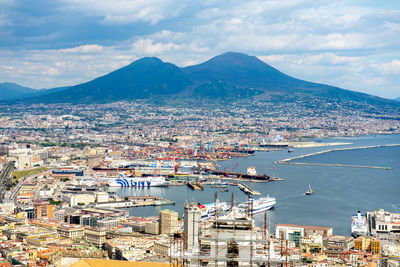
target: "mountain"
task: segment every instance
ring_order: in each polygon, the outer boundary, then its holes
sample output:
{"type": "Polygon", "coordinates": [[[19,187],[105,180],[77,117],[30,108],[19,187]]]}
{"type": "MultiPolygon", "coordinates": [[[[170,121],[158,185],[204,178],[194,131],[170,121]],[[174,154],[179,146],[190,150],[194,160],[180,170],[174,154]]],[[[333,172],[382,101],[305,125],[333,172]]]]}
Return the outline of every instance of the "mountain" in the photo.
{"type": "Polygon", "coordinates": [[[4,82],[6,83],[0,83],[0,100],[3,100],[17,98],[24,96],[24,95],[37,92],[38,90],[18,85],[19,84],[4,82]]]}
{"type": "Polygon", "coordinates": [[[160,95],[170,95],[181,91],[191,84],[190,79],[176,66],[172,64],[162,62],[160,59],[152,57],[153,58],[143,58],[136,61],[131,64],[106,75],[85,83],[70,87],[66,89],[39,97],[33,98],[37,101],[56,103],[61,102],[81,103],[84,102],[107,102],[128,99],[140,99],[160,95]]]}
{"type": "Polygon", "coordinates": [[[287,102],[308,99],[321,99],[327,102],[353,102],[371,105],[399,105],[394,101],[326,85],[301,80],[287,75],[274,68],[255,57],[240,53],[228,52],[197,65],[180,68],[170,63],[166,63],[155,57],[148,57],[140,59],[122,68],[88,82],[50,92],[43,95],[21,99],[20,102],[30,103],[34,102],[53,103],[102,103],[122,100],[149,99],[156,101],[180,101],[184,103],[201,103],[205,101],[215,103],[219,101],[227,102],[248,99],[283,101],[287,102]]]}

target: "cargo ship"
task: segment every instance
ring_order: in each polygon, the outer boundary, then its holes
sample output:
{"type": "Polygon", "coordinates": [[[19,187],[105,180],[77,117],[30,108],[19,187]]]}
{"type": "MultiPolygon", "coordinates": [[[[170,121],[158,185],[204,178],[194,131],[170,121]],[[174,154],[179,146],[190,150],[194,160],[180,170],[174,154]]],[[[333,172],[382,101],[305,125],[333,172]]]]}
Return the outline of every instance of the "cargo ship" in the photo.
{"type": "Polygon", "coordinates": [[[224,176],[230,178],[238,178],[260,180],[268,181],[272,178],[271,177],[265,174],[261,175],[257,174],[256,170],[254,166],[252,166],[247,169],[247,173],[235,173],[223,171],[219,171],[217,170],[211,171],[211,174],[215,175],[219,175],[224,176]]]}
{"type": "Polygon", "coordinates": [[[366,216],[361,214],[359,210],[357,214],[352,216],[351,230],[352,236],[356,237],[361,236],[366,236],[368,232],[368,228],[366,216]]]}
{"type": "Polygon", "coordinates": [[[257,199],[251,200],[252,199],[248,200],[251,202],[252,200],[252,208],[253,209],[249,208],[249,202],[239,204],[238,207],[241,212],[250,213],[255,214],[263,212],[273,208],[276,203],[276,198],[268,196],[266,197],[262,197],[257,199]]]}

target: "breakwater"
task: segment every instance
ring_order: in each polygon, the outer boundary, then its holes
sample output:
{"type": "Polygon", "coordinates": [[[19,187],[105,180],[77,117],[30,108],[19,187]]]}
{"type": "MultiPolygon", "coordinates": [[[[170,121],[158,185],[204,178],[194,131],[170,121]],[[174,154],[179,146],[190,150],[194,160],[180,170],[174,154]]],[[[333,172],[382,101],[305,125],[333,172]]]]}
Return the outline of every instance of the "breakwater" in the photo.
{"type": "Polygon", "coordinates": [[[294,160],[299,159],[305,158],[313,156],[327,153],[337,151],[355,150],[360,149],[367,149],[374,148],[387,147],[391,147],[400,146],[400,144],[387,144],[389,145],[384,145],[366,146],[358,147],[344,148],[332,149],[316,152],[303,155],[289,158],[282,160],[273,162],[276,164],[280,164],[301,165],[306,165],[323,166],[344,167],[362,168],[379,169],[391,170],[392,168],[388,167],[376,166],[356,165],[344,164],[339,164],[331,163],[333,164],[325,163],[311,163],[293,162],[294,160]]]}

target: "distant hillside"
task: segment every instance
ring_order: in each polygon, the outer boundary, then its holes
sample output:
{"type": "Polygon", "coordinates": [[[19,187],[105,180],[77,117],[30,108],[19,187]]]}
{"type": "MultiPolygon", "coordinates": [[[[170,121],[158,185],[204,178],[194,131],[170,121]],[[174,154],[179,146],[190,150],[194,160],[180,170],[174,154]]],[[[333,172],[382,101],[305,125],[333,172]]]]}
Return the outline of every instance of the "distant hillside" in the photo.
{"type": "Polygon", "coordinates": [[[33,88],[24,87],[14,83],[10,83],[6,82],[7,83],[0,83],[0,100],[4,100],[17,98],[23,96],[23,95],[37,92],[39,90],[31,89],[33,88]]]}
{"type": "Polygon", "coordinates": [[[260,60],[256,57],[240,53],[229,52],[215,57],[203,63],[197,65],[181,68],[154,57],[142,58],[122,68],[88,82],[69,87],[56,91],[50,91],[43,95],[23,99],[21,102],[30,103],[34,102],[51,103],[102,103],[122,100],[149,99],[166,103],[172,101],[180,101],[180,103],[215,103],[219,101],[225,102],[257,99],[261,101],[266,99],[281,102],[287,102],[308,99],[321,99],[327,102],[346,102],[359,103],[365,105],[386,105],[400,107],[398,102],[362,93],[347,90],[322,84],[313,83],[294,78],[283,73],[260,60]]]}

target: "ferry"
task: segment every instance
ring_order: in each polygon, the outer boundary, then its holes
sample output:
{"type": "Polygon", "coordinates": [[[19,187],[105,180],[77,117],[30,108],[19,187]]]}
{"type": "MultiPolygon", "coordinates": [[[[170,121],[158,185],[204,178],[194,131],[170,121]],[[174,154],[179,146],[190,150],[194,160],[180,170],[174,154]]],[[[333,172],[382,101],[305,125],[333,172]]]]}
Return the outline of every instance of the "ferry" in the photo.
{"type": "Polygon", "coordinates": [[[249,206],[248,202],[239,204],[238,207],[241,212],[249,213],[250,212],[253,214],[261,213],[270,209],[273,208],[276,203],[276,198],[272,197],[271,197],[268,195],[267,197],[263,197],[256,199],[253,200],[253,205],[252,203],[253,209],[251,210],[249,210],[249,206]]]}
{"type": "Polygon", "coordinates": [[[202,204],[198,203],[198,206],[201,211],[201,218],[210,218],[215,216],[216,211],[215,207],[216,208],[217,206],[218,212],[225,212],[229,210],[230,208],[230,206],[225,202],[219,202],[217,199],[216,203],[202,204]]]}
{"type": "Polygon", "coordinates": [[[352,216],[351,230],[352,236],[356,237],[361,236],[366,236],[368,232],[368,228],[366,216],[361,214],[359,210],[357,214],[352,216]]]}
{"type": "Polygon", "coordinates": [[[160,176],[155,177],[151,176],[145,177],[128,177],[121,175],[119,176],[121,177],[114,179],[109,179],[107,183],[109,187],[160,187],[167,186],[169,185],[169,181],[167,181],[164,177],[160,176]]]}

